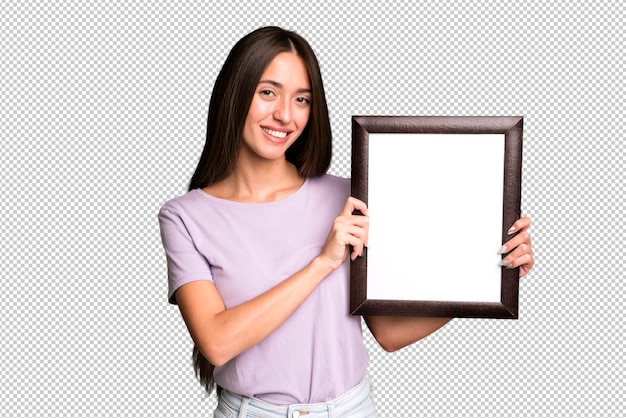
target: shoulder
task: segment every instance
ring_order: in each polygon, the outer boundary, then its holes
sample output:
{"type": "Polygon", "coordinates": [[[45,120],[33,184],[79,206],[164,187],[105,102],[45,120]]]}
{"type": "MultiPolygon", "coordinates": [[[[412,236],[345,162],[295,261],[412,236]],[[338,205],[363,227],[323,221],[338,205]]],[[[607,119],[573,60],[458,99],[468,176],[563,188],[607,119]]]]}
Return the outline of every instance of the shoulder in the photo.
{"type": "Polygon", "coordinates": [[[345,178],[327,174],[321,176],[312,178],[309,180],[312,186],[317,189],[327,193],[335,193],[342,196],[346,197],[350,195],[351,187],[351,183],[349,178],[345,178]]]}
{"type": "Polygon", "coordinates": [[[311,205],[313,211],[312,216],[321,216],[321,210],[327,211],[329,216],[334,217],[343,207],[347,198],[350,196],[351,188],[351,184],[349,179],[326,174],[319,177],[309,178],[305,194],[306,198],[304,201],[307,205],[311,205]]]}
{"type": "Polygon", "coordinates": [[[179,216],[183,215],[185,213],[193,213],[203,200],[201,195],[202,191],[199,189],[194,189],[184,194],[171,199],[165,202],[160,208],[159,213],[159,217],[165,216],[168,214],[175,214],[179,216]]]}

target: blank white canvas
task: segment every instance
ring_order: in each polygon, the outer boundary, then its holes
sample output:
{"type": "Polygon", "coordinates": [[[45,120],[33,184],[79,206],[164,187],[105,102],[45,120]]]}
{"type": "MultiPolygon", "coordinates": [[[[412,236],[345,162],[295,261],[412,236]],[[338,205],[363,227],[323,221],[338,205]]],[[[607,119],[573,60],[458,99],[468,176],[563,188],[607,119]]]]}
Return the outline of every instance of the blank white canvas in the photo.
{"type": "Polygon", "coordinates": [[[427,134],[369,133],[368,204],[370,212],[370,225],[367,266],[367,299],[487,302],[501,302],[501,274],[499,249],[501,245],[504,171],[504,134],[427,134]]]}

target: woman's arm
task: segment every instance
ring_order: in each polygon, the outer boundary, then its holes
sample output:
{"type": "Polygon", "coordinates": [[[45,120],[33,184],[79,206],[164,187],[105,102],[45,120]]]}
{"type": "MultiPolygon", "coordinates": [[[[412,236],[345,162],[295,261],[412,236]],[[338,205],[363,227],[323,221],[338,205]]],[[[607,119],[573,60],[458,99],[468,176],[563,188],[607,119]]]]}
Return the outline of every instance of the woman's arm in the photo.
{"type": "Polygon", "coordinates": [[[247,349],[259,343],[275,330],[300,306],[313,291],[330,273],[341,265],[347,256],[352,245],[352,259],[361,254],[368,229],[368,216],[351,215],[355,209],[367,214],[367,207],[357,199],[349,198],[340,214],[336,219],[321,253],[304,268],[275,287],[255,298],[236,307],[227,310],[214,284],[208,281],[197,281],[188,283],[180,287],[176,293],[176,299],[191,336],[205,358],[213,365],[220,366],[247,349]]]}
{"type": "Polygon", "coordinates": [[[305,268],[265,293],[249,301],[227,310],[214,284],[208,281],[194,281],[180,287],[175,294],[183,318],[192,338],[204,356],[213,365],[220,366],[242,352],[262,341],[284,322],[304,301],[321,281],[332,271],[318,257],[305,268]]]}
{"type": "MultiPolygon", "coordinates": [[[[381,347],[387,351],[392,352],[418,341],[434,332],[449,322],[452,318],[406,317],[366,316],[365,320],[370,330],[381,347]]],[[[534,255],[528,230],[531,224],[530,218],[524,217],[514,223],[509,231],[509,235],[517,234],[512,238],[500,249],[500,253],[507,254],[502,260],[501,265],[507,268],[520,268],[520,277],[526,275],[534,265],[534,255]]]]}
{"type": "Polygon", "coordinates": [[[368,327],[379,344],[385,351],[392,352],[400,349],[424,338],[442,327],[451,320],[451,318],[411,317],[371,316],[366,316],[365,320],[368,327]]]}

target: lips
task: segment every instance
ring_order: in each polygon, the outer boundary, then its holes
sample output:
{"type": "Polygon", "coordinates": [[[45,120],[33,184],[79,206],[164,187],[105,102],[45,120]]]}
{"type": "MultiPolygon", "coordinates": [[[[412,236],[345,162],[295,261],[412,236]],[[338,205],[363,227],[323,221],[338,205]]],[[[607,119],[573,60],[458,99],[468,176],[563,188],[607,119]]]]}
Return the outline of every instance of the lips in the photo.
{"type": "Polygon", "coordinates": [[[284,139],[288,136],[289,132],[279,131],[278,131],[263,127],[262,130],[269,135],[277,139],[284,139]]]}

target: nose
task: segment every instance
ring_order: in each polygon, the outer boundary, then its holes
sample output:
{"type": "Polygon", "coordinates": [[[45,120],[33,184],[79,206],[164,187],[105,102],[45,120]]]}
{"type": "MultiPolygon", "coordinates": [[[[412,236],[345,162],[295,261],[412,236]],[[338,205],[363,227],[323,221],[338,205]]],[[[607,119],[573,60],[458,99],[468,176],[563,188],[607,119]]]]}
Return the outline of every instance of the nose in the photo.
{"type": "Polygon", "coordinates": [[[285,98],[280,98],[276,103],[273,114],[274,119],[283,123],[287,123],[291,121],[291,110],[289,101],[285,98]]]}

